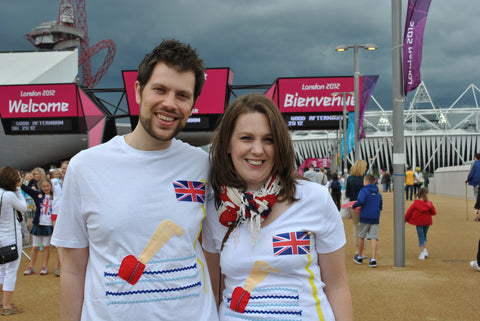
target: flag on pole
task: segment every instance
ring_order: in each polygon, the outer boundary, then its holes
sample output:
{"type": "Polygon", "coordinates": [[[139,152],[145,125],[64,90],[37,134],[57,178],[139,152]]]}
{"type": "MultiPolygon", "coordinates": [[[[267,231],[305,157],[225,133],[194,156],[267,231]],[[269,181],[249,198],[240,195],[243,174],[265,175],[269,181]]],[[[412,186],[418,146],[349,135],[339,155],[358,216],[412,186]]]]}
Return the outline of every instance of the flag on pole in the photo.
{"type": "Polygon", "coordinates": [[[417,87],[421,82],[420,69],[422,57],[423,37],[426,21],[431,0],[409,0],[408,5],[405,26],[403,48],[403,68],[404,94],[406,95],[417,87]]]}
{"type": "MultiPolygon", "coordinates": [[[[354,112],[349,112],[348,115],[347,136],[347,154],[350,154],[354,146],[354,141],[355,137],[354,132],[355,125],[354,116],[354,112]]],[[[342,138],[341,153],[342,160],[344,156],[343,153],[344,148],[343,147],[344,141],[342,138]]]]}
{"type": "Polygon", "coordinates": [[[377,81],[379,77],[378,75],[372,75],[368,76],[363,76],[361,96],[359,107],[359,140],[364,139],[365,135],[363,127],[363,123],[365,111],[370,99],[372,93],[376,85],[377,81]]]}

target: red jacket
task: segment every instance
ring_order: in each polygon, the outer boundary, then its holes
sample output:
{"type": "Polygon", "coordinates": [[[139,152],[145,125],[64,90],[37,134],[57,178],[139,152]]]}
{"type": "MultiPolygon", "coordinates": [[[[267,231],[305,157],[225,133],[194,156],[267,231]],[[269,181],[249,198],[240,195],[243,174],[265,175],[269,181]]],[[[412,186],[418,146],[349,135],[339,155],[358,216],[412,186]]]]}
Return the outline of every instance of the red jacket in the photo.
{"type": "Polygon", "coordinates": [[[414,201],[414,202],[407,211],[405,215],[405,221],[413,225],[419,226],[423,226],[432,225],[432,215],[436,215],[436,211],[433,205],[430,201],[425,202],[425,201],[419,199],[414,201]]]}

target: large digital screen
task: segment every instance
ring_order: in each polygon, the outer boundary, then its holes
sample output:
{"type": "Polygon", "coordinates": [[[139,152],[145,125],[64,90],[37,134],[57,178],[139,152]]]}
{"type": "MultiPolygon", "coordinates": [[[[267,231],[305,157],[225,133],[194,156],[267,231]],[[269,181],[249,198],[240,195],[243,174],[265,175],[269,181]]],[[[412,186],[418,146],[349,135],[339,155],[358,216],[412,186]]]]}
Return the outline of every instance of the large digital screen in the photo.
{"type": "MultiPolygon", "coordinates": [[[[354,91],[354,77],[350,76],[344,77],[321,77],[299,78],[281,78],[277,79],[273,86],[265,94],[276,102],[290,129],[295,130],[338,129],[343,118],[343,114],[344,102],[347,112],[354,111],[355,102],[354,91]],[[344,97],[341,93],[345,93],[345,102],[343,101],[344,97]]],[[[359,92],[361,97],[362,80],[360,77],[359,82],[359,92]]]]}
{"type": "MultiPolygon", "coordinates": [[[[191,131],[214,130],[218,119],[223,114],[228,97],[228,85],[233,83],[233,72],[228,68],[207,68],[205,75],[205,83],[201,93],[193,109],[192,115],[188,120],[184,130],[191,131]]],[[[124,71],[122,72],[129,109],[131,116],[138,116],[139,112],[139,106],[136,101],[134,85],[137,77],[137,70],[133,71],[124,71]]]]}
{"type": "Polygon", "coordinates": [[[79,102],[77,92],[76,84],[46,84],[44,85],[18,85],[0,86],[0,113],[5,133],[11,135],[42,134],[69,133],[77,133],[86,131],[83,115],[79,114],[79,102]]]}

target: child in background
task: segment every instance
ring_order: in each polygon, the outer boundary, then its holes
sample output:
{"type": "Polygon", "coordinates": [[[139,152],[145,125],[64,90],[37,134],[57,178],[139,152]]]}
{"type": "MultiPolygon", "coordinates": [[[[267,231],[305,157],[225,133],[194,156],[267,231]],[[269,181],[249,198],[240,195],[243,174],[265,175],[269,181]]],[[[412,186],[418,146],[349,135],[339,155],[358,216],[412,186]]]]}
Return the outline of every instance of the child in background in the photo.
{"type": "Polygon", "coordinates": [[[36,207],[35,215],[33,219],[33,227],[31,220],[27,223],[29,227],[32,226],[31,233],[33,236],[33,245],[31,253],[31,261],[29,267],[24,273],[24,275],[29,275],[34,274],[34,266],[38,255],[40,244],[43,244],[44,248],[43,255],[43,266],[40,272],[40,275],[44,275],[48,274],[48,264],[50,253],[50,242],[53,231],[51,215],[52,213],[52,201],[53,199],[52,184],[49,179],[41,179],[38,184],[41,190],[42,191],[37,191],[25,185],[21,186],[22,190],[32,197],[35,203],[36,207]]]}
{"type": "Polygon", "coordinates": [[[417,259],[423,260],[429,255],[426,247],[427,239],[427,233],[432,222],[432,216],[436,215],[436,211],[431,201],[428,201],[428,189],[422,186],[419,190],[417,198],[407,211],[405,215],[405,221],[411,224],[416,226],[419,241],[420,253],[417,259]]]}
{"type": "Polygon", "coordinates": [[[365,238],[370,239],[372,246],[372,256],[370,259],[369,267],[373,268],[377,267],[376,256],[378,241],[378,231],[380,214],[383,208],[383,202],[382,197],[375,182],[376,182],[375,177],[368,173],[364,178],[364,186],[359,192],[356,203],[351,207],[354,208],[361,206],[359,227],[359,246],[358,244],[359,253],[354,256],[354,262],[358,264],[363,264],[363,251],[365,238]]]}
{"type": "Polygon", "coordinates": [[[332,175],[332,180],[328,182],[328,186],[330,190],[331,196],[338,210],[342,209],[341,208],[341,194],[342,184],[338,177],[337,173],[335,171],[332,175]]]}

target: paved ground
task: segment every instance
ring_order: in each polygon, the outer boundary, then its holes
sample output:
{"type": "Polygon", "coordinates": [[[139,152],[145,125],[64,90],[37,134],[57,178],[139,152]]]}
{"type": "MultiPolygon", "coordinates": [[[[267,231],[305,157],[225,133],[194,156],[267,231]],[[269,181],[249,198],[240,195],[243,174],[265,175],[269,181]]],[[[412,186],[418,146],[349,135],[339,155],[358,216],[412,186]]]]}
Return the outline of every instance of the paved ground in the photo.
{"type": "MultiPolygon", "coordinates": [[[[468,221],[465,199],[430,195],[438,213],[428,234],[429,241],[428,248],[430,257],[424,261],[418,260],[418,245],[415,227],[407,224],[405,228],[406,267],[394,267],[393,220],[393,193],[384,193],[384,208],[381,219],[379,247],[377,257],[378,267],[374,269],[364,265],[358,265],[353,262],[352,224],[350,220],[344,220],[347,237],[347,257],[346,262],[354,305],[355,320],[429,320],[480,320],[480,272],[474,271],[467,263],[475,257],[480,233],[480,222],[473,222],[473,201],[468,201],[468,221]]],[[[13,301],[25,309],[23,314],[8,316],[8,320],[39,321],[59,321],[58,304],[58,278],[51,273],[45,276],[35,275],[23,277],[23,272],[27,266],[27,260],[23,255],[13,301]]],[[[48,270],[53,271],[57,252],[53,249],[48,270]]],[[[370,245],[368,241],[365,255],[371,254],[370,245]]],[[[412,203],[406,202],[405,209],[412,203]]],[[[40,261],[36,262],[39,271],[40,261]]],[[[29,255],[29,248],[24,251],[29,255]]]]}

